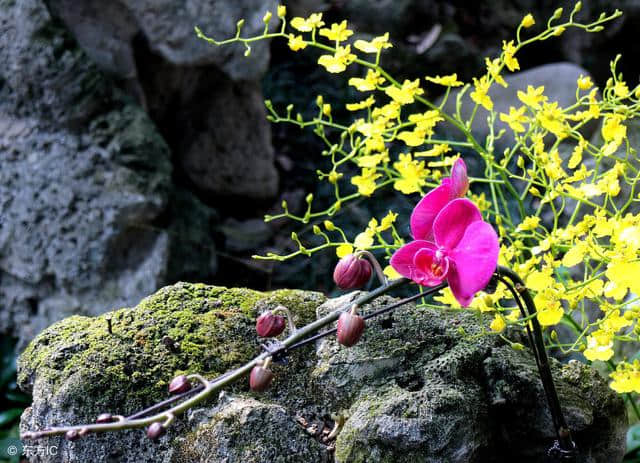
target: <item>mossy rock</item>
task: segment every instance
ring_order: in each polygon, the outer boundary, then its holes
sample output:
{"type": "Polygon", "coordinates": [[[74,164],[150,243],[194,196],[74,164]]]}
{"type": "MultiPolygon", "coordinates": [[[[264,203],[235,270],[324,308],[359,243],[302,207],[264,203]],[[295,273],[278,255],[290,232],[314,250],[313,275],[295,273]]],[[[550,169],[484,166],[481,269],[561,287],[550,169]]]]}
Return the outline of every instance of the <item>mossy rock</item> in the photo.
{"type": "MultiPolygon", "coordinates": [[[[538,462],[553,442],[554,431],[533,357],[526,351],[515,351],[499,337],[485,334],[489,319],[470,310],[426,309],[408,303],[396,311],[368,321],[362,341],[347,350],[332,335],[291,354],[286,365],[274,364],[275,381],[267,393],[253,395],[242,380],[179,418],[156,444],[149,441],[141,430],[92,435],[72,443],[53,437],[46,443],[60,447],[57,457],[35,457],[32,461],[204,462],[219,463],[336,461],[341,462],[538,462]],[[328,435],[337,420],[344,418],[344,425],[336,437],[328,435]]],[[[72,317],[55,324],[36,337],[19,360],[20,387],[33,392],[34,402],[22,417],[22,430],[89,421],[102,412],[127,414],[165,398],[168,381],[178,373],[200,373],[211,378],[249,360],[260,351],[254,328],[256,315],[281,303],[291,309],[299,326],[327,313],[349,308],[356,293],[328,300],[318,293],[286,290],[263,293],[250,290],[181,283],[162,289],[132,309],[123,309],[94,318],[72,317]]],[[[553,360],[552,368],[563,409],[580,448],[580,462],[620,461],[627,422],[623,402],[594,370],[583,364],[562,365],[553,360]]],[[[395,299],[385,295],[361,309],[365,312],[379,308],[395,299]]],[[[509,333],[523,342],[522,333],[509,333]]]]}
{"type": "Polygon", "coordinates": [[[320,293],[286,290],[263,293],[247,289],[218,287],[201,284],[179,283],[162,289],[141,301],[135,309],[124,308],[96,317],[73,316],[55,324],[37,336],[20,357],[18,382],[24,390],[31,391],[36,379],[48,382],[49,394],[56,395],[62,387],[69,396],[92,398],[89,411],[105,410],[105,406],[123,415],[152,403],[164,394],[169,381],[178,374],[199,373],[207,377],[214,377],[246,362],[261,350],[255,332],[255,319],[260,312],[281,305],[290,308],[297,324],[307,324],[315,318],[315,308],[325,300],[320,293]]]}

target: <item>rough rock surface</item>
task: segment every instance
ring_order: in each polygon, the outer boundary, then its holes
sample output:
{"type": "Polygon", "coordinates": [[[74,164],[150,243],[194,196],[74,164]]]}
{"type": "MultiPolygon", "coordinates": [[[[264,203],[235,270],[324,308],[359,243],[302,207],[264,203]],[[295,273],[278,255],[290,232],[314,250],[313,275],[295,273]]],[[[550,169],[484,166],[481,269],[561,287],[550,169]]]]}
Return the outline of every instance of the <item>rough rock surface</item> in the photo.
{"type": "MultiPolygon", "coordinates": [[[[244,18],[243,35],[257,35],[265,28],[262,18],[266,10],[276,11],[275,0],[212,1],[204,2],[119,0],[106,5],[100,0],[92,0],[77,6],[75,0],[51,0],[51,6],[73,33],[79,44],[99,67],[127,80],[129,88],[143,106],[147,106],[187,177],[205,194],[263,199],[274,196],[278,186],[278,177],[274,164],[270,127],[267,121],[259,79],[266,71],[269,60],[268,41],[253,43],[250,58],[244,56],[244,47],[239,44],[218,47],[197,38],[193,28],[197,24],[206,35],[220,39],[232,37],[236,30],[236,21],[244,18]]],[[[270,27],[277,27],[278,22],[275,14],[270,27]]]]}
{"type": "MultiPolygon", "coordinates": [[[[410,304],[397,311],[369,322],[363,340],[348,350],[329,337],[292,355],[287,365],[274,365],[275,379],[271,389],[260,396],[248,392],[245,380],[231,387],[218,399],[188,413],[155,445],[139,430],[92,436],[72,443],[53,437],[49,443],[60,446],[57,458],[35,458],[31,461],[211,462],[324,461],[351,462],[539,462],[553,438],[552,426],[533,358],[525,351],[515,351],[496,337],[476,336],[481,330],[476,313],[469,311],[422,309],[410,304]],[[335,442],[326,438],[339,413],[347,419],[335,442]]],[[[126,414],[165,397],[167,383],[176,374],[196,371],[211,377],[245,361],[258,352],[253,323],[259,312],[280,303],[292,309],[297,323],[307,323],[320,314],[349,306],[352,295],[326,301],[318,292],[280,291],[269,293],[182,283],[160,290],[133,309],[124,309],[94,318],[73,316],[48,328],[33,341],[19,360],[19,382],[22,388],[33,392],[34,403],[22,416],[22,430],[89,420],[104,411],[126,414]],[[106,316],[112,318],[113,334],[107,332],[106,316]],[[171,350],[162,340],[167,335],[175,344],[171,350]]],[[[626,418],[623,402],[591,368],[577,363],[562,365],[554,361],[553,371],[562,404],[581,451],[580,462],[619,461],[624,451],[626,418]]],[[[371,310],[393,299],[384,296],[363,310],[371,310]]]]}
{"type": "Polygon", "coordinates": [[[39,0],[12,1],[4,0],[0,2],[0,58],[5,64],[0,72],[3,83],[0,87],[0,269],[0,332],[11,332],[27,340],[54,321],[74,313],[98,313],[112,307],[138,300],[162,285],[166,268],[168,236],[148,226],[165,206],[170,183],[171,168],[168,147],[147,115],[115,90],[112,84],[73,42],[68,33],[56,23],[39,0]]]}
{"type": "MultiPolygon", "coordinates": [[[[217,39],[235,36],[237,20],[244,18],[243,35],[258,35],[264,28],[262,18],[266,10],[275,11],[276,0],[208,1],[150,0],[116,0],[106,4],[100,0],[88,0],[79,4],[73,0],[49,0],[51,7],[61,17],[90,57],[103,68],[127,78],[134,78],[137,72],[134,54],[133,41],[137,34],[142,34],[153,50],[168,62],[180,66],[190,66],[212,64],[221,69],[235,80],[254,80],[266,70],[269,59],[268,42],[252,43],[251,61],[244,59],[244,46],[215,47],[195,37],[194,26],[198,25],[205,34],[217,39]]],[[[271,27],[277,27],[278,21],[274,14],[271,27]]]]}
{"type": "Polygon", "coordinates": [[[50,323],[73,314],[97,314],[116,306],[131,305],[170,281],[212,279],[217,266],[212,234],[216,213],[206,202],[214,195],[264,199],[275,194],[279,183],[258,79],[265,70],[269,57],[267,43],[257,44],[250,59],[235,47],[215,47],[198,39],[192,29],[197,21],[205,32],[218,37],[234,35],[236,18],[246,17],[245,31],[252,33],[262,28],[262,13],[276,4],[271,0],[248,0],[241,2],[78,2],[31,0],[0,0],[0,109],[0,333],[10,333],[20,339],[19,349],[50,323]],[[179,176],[181,188],[174,184],[179,176]]]}

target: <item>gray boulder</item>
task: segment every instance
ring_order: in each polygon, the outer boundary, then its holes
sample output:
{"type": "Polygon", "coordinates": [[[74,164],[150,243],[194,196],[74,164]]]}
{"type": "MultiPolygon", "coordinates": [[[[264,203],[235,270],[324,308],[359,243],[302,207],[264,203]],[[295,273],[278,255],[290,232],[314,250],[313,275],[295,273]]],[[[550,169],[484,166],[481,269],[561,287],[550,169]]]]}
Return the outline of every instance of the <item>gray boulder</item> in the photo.
{"type": "Polygon", "coordinates": [[[26,0],[18,2],[0,1],[0,57],[5,65],[0,72],[4,84],[0,89],[0,293],[0,332],[13,332],[25,342],[54,321],[74,313],[96,314],[114,306],[133,303],[164,283],[168,248],[168,235],[149,226],[165,206],[170,183],[171,168],[168,147],[147,115],[115,90],[112,82],[77,48],[70,46],[72,38],[51,16],[40,0],[26,0]]]}
{"type": "MultiPolygon", "coordinates": [[[[72,0],[51,0],[51,9],[67,26],[80,46],[100,68],[124,79],[126,88],[150,114],[163,136],[168,141],[181,170],[203,195],[228,196],[255,199],[275,196],[278,186],[278,175],[275,167],[270,127],[267,121],[259,80],[266,70],[269,62],[269,41],[254,42],[250,58],[244,56],[245,48],[239,44],[216,46],[198,38],[193,30],[196,24],[208,35],[220,40],[235,36],[237,21],[244,18],[243,35],[258,35],[264,28],[262,17],[267,10],[275,12],[276,0],[211,1],[203,2],[120,0],[108,3],[98,0],[85,1],[80,4],[72,0]]],[[[275,29],[279,25],[275,13],[270,26],[275,29]]]]}
{"type": "MultiPolygon", "coordinates": [[[[261,0],[189,2],[170,0],[118,0],[106,3],[99,0],[88,0],[80,3],[70,0],[53,0],[48,3],[70,29],[80,45],[99,66],[126,78],[134,78],[137,74],[133,45],[134,37],[141,34],[149,44],[152,50],[170,63],[179,66],[191,66],[211,64],[224,71],[235,80],[254,80],[266,70],[269,59],[268,42],[259,42],[252,46],[251,60],[244,59],[244,46],[215,47],[197,38],[194,32],[194,26],[199,26],[206,35],[220,40],[235,36],[237,20],[244,18],[243,35],[256,35],[261,33],[264,27],[262,17],[267,10],[274,12],[277,4],[276,0],[261,0]]],[[[279,26],[275,13],[272,20],[272,28],[279,26]]]]}
{"type": "MultiPolygon", "coordinates": [[[[488,92],[494,104],[493,110],[498,113],[508,113],[511,106],[517,108],[523,105],[516,95],[519,90],[525,91],[529,85],[535,87],[544,86],[544,93],[548,98],[549,102],[558,102],[561,107],[569,106],[575,102],[577,80],[580,75],[589,76],[588,71],[572,63],[562,62],[535,67],[529,70],[512,74],[505,70],[504,78],[508,85],[507,89],[494,83],[488,92]]],[[[489,134],[487,118],[489,114],[487,110],[479,105],[472,126],[472,130],[480,143],[484,146],[484,140],[489,134]]],[[[513,133],[506,123],[497,118],[494,124],[494,134],[498,134],[500,130],[505,129],[505,134],[495,142],[495,151],[499,153],[514,143],[513,133]]],[[[469,95],[473,89],[469,89],[463,97],[460,113],[463,120],[467,120],[471,115],[475,105],[469,95]]],[[[452,91],[443,109],[447,114],[455,114],[458,91],[452,91]]],[[[581,130],[585,138],[589,138],[596,128],[596,124],[588,123],[581,130]]],[[[455,134],[456,129],[448,128],[455,134]]],[[[441,103],[440,99],[437,104],[441,103]]]]}
{"type": "MultiPolygon", "coordinates": [[[[155,445],[139,430],[95,435],[73,442],[51,437],[41,444],[58,446],[58,456],[32,457],[31,461],[209,462],[326,461],[349,462],[381,461],[408,462],[540,462],[555,436],[534,360],[527,351],[515,351],[496,336],[477,336],[488,321],[467,310],[426,309],[407,304],[394,313],[369,321],[362,341],[350,350],[338,344],[331,336],[292,354],[287,365],[274,365],[275,379],[271,389],[260,396],[249,392],[245,378],[229,388],[215,401],[211,401],[181,417],[155,445]],[[345,421],[335,440],[330,432],[341,415],[345,421]]],[[[133,308],[97,317],[71,317],[48,328],[31,343],[19,360],[19,385],[34,394],[33,405],[22,414],[22,431],[60,424],[92,421],[101,412],[129,414],[166,397],[165,386],[175,374],[197,372],[212,377],[248,360],[259,351],[253,321],[261,311],[282,303],[291,309],[298,324],[311,322],[318,315],[349,306],[353,294],[327,301],[318,293],[282,290],[269,293],[182,283],[162,289],[133,308]],[[106,315],[112,319],[113,333],[107,331],[106,315]],[[170,350],[162,340],[168,335],[174,343],[170,350]]],[[[624,452],[627,421],[623,402],[594,370],[581,363],[562,365],[552,360],[552,369],[563,409],[580,449],[580,462],[620,461],[624,452]]],[[[362,310],[372,310],[395,300],[384,296],[362,310]]]]}

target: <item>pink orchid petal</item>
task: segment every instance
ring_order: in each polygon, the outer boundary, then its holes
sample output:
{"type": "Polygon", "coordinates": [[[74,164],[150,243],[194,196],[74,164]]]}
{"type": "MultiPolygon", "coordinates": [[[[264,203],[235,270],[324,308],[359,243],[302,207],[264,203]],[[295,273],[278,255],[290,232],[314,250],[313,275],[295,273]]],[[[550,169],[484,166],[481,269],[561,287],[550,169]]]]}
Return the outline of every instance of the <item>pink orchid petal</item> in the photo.
{"type": "Polygon", "coordinates": [[[409,243],[398,249],[392,256],[390,260],[390,265],[400,274],[415,281],[414,278],[425,279],[421,272],[418,273],[414,263],[414,257],[420,250],[425,249],[435,250],[436,246],[430,242],[422,240],[417,240],[409,243]]]}
{"type": "Polygon", "coordinates": [[[419,240],[433,240],[433,224],[435,219],[438,214],[447,204],[451,198],[451,191],[450,182],[444,183],[442,185],[434,189],[422,198],[413,211],[410,220],[410,228],[414,239],[419,240]]]}
{"type": "Polygon", "coordinates": [[[454,261],[450,266],[449,271],[447,277],[447,281],[450,288],[455,298],[462,307],[468,307],[474,297],[475,293],[469,294],[466,290],[462,288],[462,284],[461,277],[458,272],[454,261]]]}
{"type": "Polygon", "coordinates": [[[435,286],[441,283],[444,279],[446,277],[449,266],[449,260],[438,256],[439,252],[430,248],[422,248],[414,256],[414,265],[417,271],[420,272],[420,281],[412,277],[412,279],[423,286],[435,286]]]}
{"type": "Polygon", "coordinates": [[[467,174],[467,168],[465,162],[460,158],[455,161],[455,162],[452,168],[451,173],[451,184],[452,192],[453,196],[457,198],[464,197],[468,190],[469,186],[469,182],[467,174]]]}
{"type": "Polygon", "coordinates": [[[452,262],[447,276],[447,280],[454,296],[462,306],[468,306],[475,294],[486,287],[496,269],[499,251],[499,242],[497,234],[491,225],[483,221],[477,221],[470,224],[456,247],[448,252],[452,262]]]}
{"type": "Polygon", "coordinates": [[[462,199],[456,199],[447,204],[437,216],[433,223],[433,232],[436,244],[447,249],[452,249],[456,247],[462,238],[469,225],[478,221],[482,221],[482,216],[476,205],[468,199],[460,198],[462,199]]]}

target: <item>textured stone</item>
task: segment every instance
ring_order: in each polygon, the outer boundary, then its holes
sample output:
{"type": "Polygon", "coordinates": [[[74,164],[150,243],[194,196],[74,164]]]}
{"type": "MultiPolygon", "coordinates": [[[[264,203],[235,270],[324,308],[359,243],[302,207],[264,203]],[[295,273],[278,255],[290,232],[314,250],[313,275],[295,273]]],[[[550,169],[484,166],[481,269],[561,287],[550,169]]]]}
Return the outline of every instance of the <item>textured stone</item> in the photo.
{"type": "Polygon", "coordinates": [[[266,118],[261,90],[258,84],[244,83],[241,87],[228,80],[221,79],[210,94],[207,103],[207,112],[202,114],[197,124],[188,123],[182,135],[184,141],[180,154],[180,162],[185,173],[199,188],[207,193],[222,197],[241,197],[253,199],[262,199],[272,197],[276,194],[278,187],[278,176],[274,163],[274,155],[271,143],[271,130],[266,118]]]}
{"type": "MultiPolygon", "coordinates": [[[[193,26],[199,26],[205,34],[217,39],[224,39],[235,35],[237,21],[244,18],[243,35],[257,35],[265,28],[261,18],[267,10],[275,11],[276,2],[272,0],[212,1],[144,0],[116,0],[106,4],[100,0],[88,0],[79,4],[73,0],[50,0],[51,7],[64,21],[85,51],[103,68],[126,78],[134,78],[137,74],[133,45],[135,35],[142,35],[154,51],[170,63],[180,66],[190,66],[212,64],[223,70],[235,80],[253,80],[265,71],[269,60],[268,41],[252,44],[251,60],[244,58],[244,47],[240,44],[226,47],[216,47],[197,38],[193,26]]],[[[271,26],[276,28],[278,23],[275,14],[271,26]]]]}
{"type": "Polygon", "coordinates": [[[218,262],[215,245],[212,237],[214,226],[218,219],[216,211],[206,206],[192,193],[187,190],[177,188],[169,195],[169,202],[166,215],[172,218],[167,230],[170,237],[169,259],[167,265],[167,282],[210,280],[216,274],[218,267],[218,262]]]}
{"type": "MultiPolygon", "coordinates": [[[[497,337],[479,335],[483,327],[473,311],[417,308],[411,303],[392,313],[370,321],[361,342],[348,350],[329,337],[292,354],[287,365],[274,365],[275,380],[270,390],[260,395],[249,393],[246,379],[229,388],[216,403],[207,403],[183,417],[154,445],[139,430],[93,436],[71,443],[53,437],[47,442],[61,446],[58,458],[35,458],[31,461],[103,461],[109,458],[124,462],[169,461],[210,462],[282,461],[299,462],[332,460],[329,445],[335,446],[335,462],[539,462],[555,436],[534,360],[527,351],[515,351],[497,337]],[[335,442],[326,438],[339,414],[347,419],[335,442]]],[[[167,384],[177,374],[198,372],[211,377],[246,361],[258,352],[253,320],[262,311],[281,303],[291,309],[300,325],[332,310],[349,307],[353,294],[324,302],[321,294],[299,291],[279,291],[268,293],[181,283],[164,289],[144,300],[137,308],[112,312],[113,334],[107,333],[105,317],[72,317],[49,327],[32,342],[19,361],[19,385],[34,394],[34,403],[22,416],[22,430],[91,419],[102,412],[127,413],[165,397],[167,384]],[[167,335],[180,347],[170,352],[161,341],[167,335]]],[[[562,365],[552,360],[552,369],[563,408],[581,451],[580,462],[620,461],[624,452],[626,423],[624,403],[593,370],[581,363],[562,365]]],[[[394,300],[384,296],[362,310],[370,311],[394,300]]]]}
{"type": "Polygon", "coordinates": [[[328,462],[330,454],[324,446],[308,435],[305,431],[290,415],[284,407],[273,404],[266,404],[250,398],[223,398],[212,414],[210,421],[202,424],[191,434],[184,438],[176,438],[176,446],[171,456],[171,461],[195,462],[199,461],[220,462],[268,462],[281,463],[295,461],[320,462],[328,462]]]}
{"type": "MultiPolygon", "coordinates": [[[[313,321],[316,307],[325,300],[319,293],[284,290],[268,293],[195,284],[180,283],[161,290],[144,300],[135,309],[123,309],[94,318],[75,316],[59,322],[40,334],[24,352],[19,368],[19,381],[22,387],[33,392],[34,402],[23,417],[25,426],[43,427],[47,423],[73,422],[80,419],[92,421],[105,410],[128,414],[165,396],[168,384],[177,374],[198,372],[208,376],[220,374],[252,357],[259,349],[254,327],[255,319],[260,312],[281,304],[290,308],[298,325],[313,321]],[[168,335],[177,345],[177,349],[168,349],[162,339],[168,335]],[[106,316],[112,319],[113,334],[108,333],[106,316]]],[[[174,461],[170,456],[173,450],[189,455],[212,444],[206,442],[214,435],[224,441],[224,430],[239,433],[238,420],[249,419],[253,425],[275,429],[269,420],[273,418],[281,425],[293,429],[291,419],[285,416],[281,407],[258,404],[243,399],[218,408],[194,411],[185,424],[182,420],[157,444],[153,444],[139,431],[98,435],[72,443],[61,440],[59,458],[45,461],[117,461],[121,462],[174,461]],[[211,418],[209,429],[198,428],[196,436],[191,435],[203,414],[211,418]],[[193,445],[175,442],[176,436],[197,440],[193,445]]],[[[286,403],[295,404],[305,388],[295,370],[305,370],[300,359],[294,359],[286,368],[279,368],[274,386],[281,390],[287,383],[281,378],[290,377],[294,379],[280,395],[286,403]]],[[[264,448],[256,444],[252,459],[239,448],[230,448],[227,457],[237,455],[247,459],[224,460],[224,454],[212,460],[207,452],[195,460],[184,457],[186,461],[236,462],[259,461],[264,448]]],[[[289,444],[276,442],[271,449],[319,449],[315,444],[303,442],[311,438],[298,433],[299,441],[289,444]]],[[[256,439],[257,428],[246,426],[246,435],[237,438],[248,442],[256,439]]],[[[231,391],[247,393],[247,382],[240,382],[231,391]]]]}
{"type": "Polygon", "coordinates": [[[134,303],[163,284],[166,269],[168,238],[166,232],[149,227],[165,206],[170,183],[171,168],[167,146],[146,114],[126,99],[74,43],[68,33],[51,16],[39,0],[26,0],[18,2],[0,1],[0,58],[6,64],[0,72],[4,84],[0,89],[0,282],[0,333],[12,332],[24,342],[54,321],[74,313],[96,314],[115,306],[134,303]]]}

